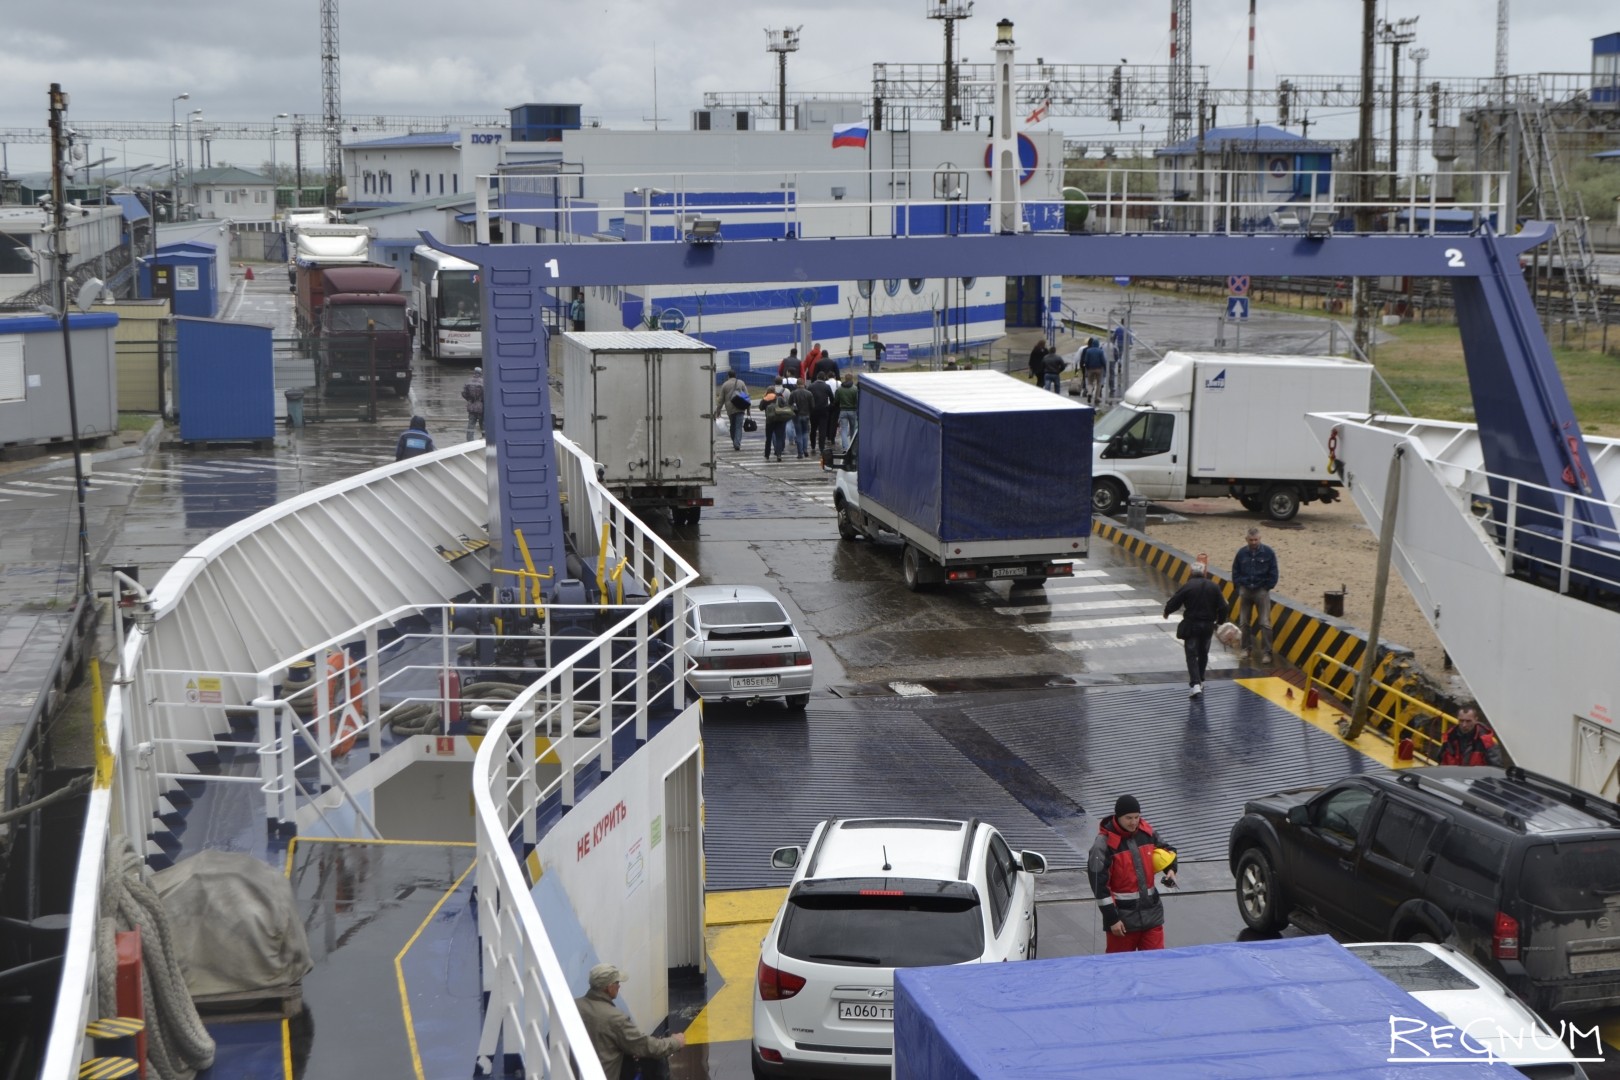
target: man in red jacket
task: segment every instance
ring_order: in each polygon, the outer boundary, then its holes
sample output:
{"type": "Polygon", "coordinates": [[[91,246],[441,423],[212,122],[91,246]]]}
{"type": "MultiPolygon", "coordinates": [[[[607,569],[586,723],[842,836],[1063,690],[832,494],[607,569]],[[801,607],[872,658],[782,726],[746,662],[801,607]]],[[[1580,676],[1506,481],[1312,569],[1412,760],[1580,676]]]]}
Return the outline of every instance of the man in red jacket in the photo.
{"type": "Polygon", "coordinates": [[[1154,852],[1157,848],[1172,856],[1165,868],[1164,885],[1176,887],[1175,847],[1159,839],[1151,826],[1142,817],[1138,799],[1128,794],[1117,799],[1113,815],[1102,819],[1088,858],[1088,876],[1107,934],[1106,953],[1163,949],[1164,910],[1155,882],[1154,852]]]}
{"type": "Polygon", "coordinates": [[[1480,721],[1477,711],[1470,707],[1459,710],[1456,724],[1443,740],[1439,758],[1439,765],[1488,765],[1501,766],[1503,762],[1501,748],[1492,730],[1480,721]]]}

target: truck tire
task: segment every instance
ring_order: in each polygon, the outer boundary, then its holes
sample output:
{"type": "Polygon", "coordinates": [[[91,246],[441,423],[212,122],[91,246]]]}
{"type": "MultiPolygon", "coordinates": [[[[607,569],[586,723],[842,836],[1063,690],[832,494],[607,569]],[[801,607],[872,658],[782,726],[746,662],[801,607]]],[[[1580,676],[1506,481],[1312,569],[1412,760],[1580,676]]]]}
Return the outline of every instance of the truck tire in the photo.
{"type": "Polygon", "coordinates": [[[922,563],[925,558],[914,546],[907,544],[902,558],[902,572],[907,589],[913,592],[918,592],[926,590],[929,584],[925,578],[922,563]]]}
{"type": "Polygon", "coordinates": [[[1268,489],[1264,497],[1264,512],[1267,518],[1274,521],[1288,521],[1297,515],[1301,501],[1301,494],[1298,488],[1292,485],[1278,484],[1268,489]]]}
{"type": "Polygon", "coordinates": [[[1236,897],[1242,918],[1251,929],[1262,932],[1276,932],[1286,928],[1288,921],[1282,887],[1264,851],[1257,847],[1249,847],[1239,858],[1236,870],[1236,897]]]}
{"type": "Polygon", "coordinates": [[[1245,494],[1236,496],[1244,508],[1249,511],[1257,513],[1262,511],[1265,507],[1265,501],[1260,495],[1254,494],[1245,494]]]}
{"type": "Polygon", "coordinates": [[[1092,498],[1094,514],[1111,515],[1117,514],[1126,501],[1125,489],[1116,480],[1105,478],[1096,481],[1093,487],[1092,498]]]}
{"type": "Polygon", "coordinates": [[[861,535],[852,518],[851,512],[846,504],[840,501],[837,507],[837,518],[839,535],[842,539],[852,541],[859,539],[861,535]]]}

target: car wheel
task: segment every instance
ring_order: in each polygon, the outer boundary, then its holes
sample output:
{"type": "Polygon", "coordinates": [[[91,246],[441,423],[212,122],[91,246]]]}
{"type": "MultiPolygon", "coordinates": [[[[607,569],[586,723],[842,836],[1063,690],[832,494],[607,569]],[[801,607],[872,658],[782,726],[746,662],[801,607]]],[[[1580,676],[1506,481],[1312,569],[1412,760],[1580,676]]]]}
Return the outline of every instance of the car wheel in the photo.
{"type": "Polygon", "coordinates": [[[699,524],[703,509],[701,505],[698,505],[687,508],[687,524],[694,526],[699,524]]]}
{"type": "Polygon", "coordinates": [[[902,558],[902,570],[906,587],[913,592],[918,592],[927,588],[922,576],[921,561],[922,557],[915,547],[908,544],[902,558]]]}
{"type": "Polygon", "coordinates": [[[1290,521],[1299,511],[1301,497],[1298,488],[1291,485],[1276,485],[1267,491],[1264,498],[1264,513],[1271,521],[1290,521]]]}
{"type": "Polygon", "coordinates": [[[1093,487],[1092,498],[1094,514],[1115,515],[1124,503],[1126,497],[1124,489],[1117,481],[1105,478],[1097,481],[1093,487]]]}
{"type": "Polygon", "coordinates": [[[810,695],[806,693],[804,694],[787,695],[786,700],[786,704],[789,709],[801,711],[805,709],[809,703],[810,695]]]}
{"type": "Polygon", "coordinates": [[[851,514],[847,505],[840,502],[837,509],[837,518],[839,535],[842,539],[852,541],[859,539],[861,534],[854,524],[851,514]]]}
{"type": "Polygon", "coordinates": [[[1264,852],[1257,848],[1249,848],[1240,856],[1237,866],[1236,896],[1242,918],[1251,929],[1264,932],[1276,932],[1287,926],[1288,922],[1281,886],[1264,852]]]}
{"type": "Polygon", "coordinates": [[[1026,953],[1026,959],[1038,959],[1038,931],[1039,909],[1033,908],[1031,914],[1031,920],[1032,924],[1030,937],[1026,953]]]}
{"type": "Polygon", "coordinates": [[[1265,507],[1265,502],[1262,496],[1251,494],[1237,496],[1240,503],[1247,511],[1258,513],[1262,511],[1265,507]]]}

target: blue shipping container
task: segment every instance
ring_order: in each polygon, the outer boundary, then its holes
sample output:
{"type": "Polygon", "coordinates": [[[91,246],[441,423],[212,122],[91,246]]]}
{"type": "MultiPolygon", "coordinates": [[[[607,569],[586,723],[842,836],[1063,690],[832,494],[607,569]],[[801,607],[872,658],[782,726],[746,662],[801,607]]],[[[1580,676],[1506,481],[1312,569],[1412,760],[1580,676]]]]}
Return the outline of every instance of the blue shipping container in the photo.
{"type": "Polygon", "coordinates": [[[1093,409],[995,371],[863,375],[860,383],[858,488],[863,500],[870,499],[945,542],[1033,539],[1089,535],[1091,518],[1090,471],[1093,409]]]}

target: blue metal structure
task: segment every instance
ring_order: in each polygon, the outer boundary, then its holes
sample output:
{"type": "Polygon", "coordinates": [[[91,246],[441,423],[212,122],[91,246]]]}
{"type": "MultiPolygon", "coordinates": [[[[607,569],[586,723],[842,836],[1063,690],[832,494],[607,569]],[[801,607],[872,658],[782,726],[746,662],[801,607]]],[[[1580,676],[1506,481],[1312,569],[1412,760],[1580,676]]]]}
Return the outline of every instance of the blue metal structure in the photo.
{"type": "MultiPolygon", "coordinates": [[[[713,243],[613,243],[558,245],[443,245],[424,233],[427,243],[486,267],[486,416],[500,469],[491,471],[492,531],[499,536],[501,567],[521,567],[511,530],[522,527],[538,568],[563,565],[562,531],[551,440],[552,410],[547,384],[547,336],[539,313],[545,290],[584,286],[661,285],[707,286],[788,280],[811,283],[862,278],[953,277],[1085,274],[1142,277],[1326,277],[1431,276],[1451,279],[1486,468],[1499,476],[1603,499],[1584,441],[1519,267],[1519,257],[1552,237],[1552,225],[1532,222],[1516,235],[1331,235],[1050,234],[759,240],[713,243]]],[[[1615,528],[1605,507],[1583,502],[1576,507],[1575,544],[1589,551],[1607,546],[1593,532],[1615,528]]],[[[1564,511],[1556,496],[1543,492],[1544,509],[1556,519],[1564,511]]],[[[1593,559],[1613,559],[1619,552],[1593,552],[1593,559]]]]}
{"type": "Polygon", "coordinates": [[[271,439],[275,434],[275,405],[271,327],[187,317],[175,318],[177,349],[177,386],[180,415],[180,437],[182,441],[239,441],[271,439]]]}

